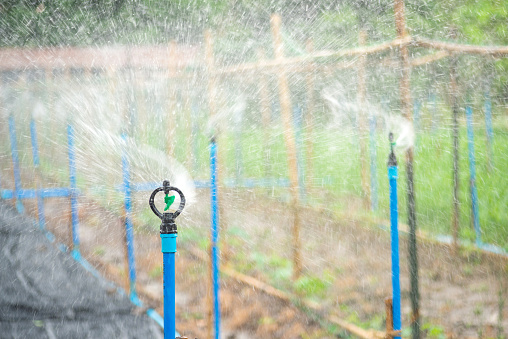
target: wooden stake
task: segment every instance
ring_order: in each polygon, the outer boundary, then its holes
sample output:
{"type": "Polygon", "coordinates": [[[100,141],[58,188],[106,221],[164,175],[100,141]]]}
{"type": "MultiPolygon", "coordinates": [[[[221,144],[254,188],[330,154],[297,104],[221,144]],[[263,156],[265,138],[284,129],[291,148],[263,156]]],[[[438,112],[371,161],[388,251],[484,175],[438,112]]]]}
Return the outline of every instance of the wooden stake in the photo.
{"type": "MultiPolygon", "coordinates": [[[[290,95],[290,91],[285,70],[281,69],[278,73],[278,79],[279,97],[281,109],[281,113],[284,129],[284,137],[287,151],[289,172],[291,201],[291,207],[294,217],[293,230],[292,228],[293,238],[293,242],[292,246],[293,254],[293,279],[296,280],[301,274],[302,267],[301,258],[300,239],[299,235],[300,229],[300,223],[298,210],[299,202],[299,190],[295,135],[294,133],[292,117],[292,109],[290,95]]],[[[274,43],[274,49],[276,60],[280,61],[284,61],[284,54],[282,36],[280,31],[281,19],[279,15],[275,14],[271,16],[271,26],[274,43]]]]}
{"type": "MultiPolygon", "coordinates": [[[[412,339],[420,339],[419,301],[418,272],[417,243],[416,245],[416,220],[415,201],[414,178],[413,155],[413,148],[411,145],[406,152],[406,162],[408,214],[408,224],[410,229],[409,236],[409,247],[410,285],[410,295],[412,311],[411,319],[412,335],[412,339]]],[[[407,44],[401,44],[399,48],[401,73],[400,82],[400,100],[402,115],[407,119],[412,122],[412,115],[410,89],[410,66],[408,48],[407,44]]],[[[405,13],[404,0],[394,0],[394,7],[397,36],[398,40],[403,40],[408,36],[405,23],[405,13]]]]}
{"type": "MultiPolygon", "coordinates": [[[[369,167],[369,162],[367,148],[367,133],[366,102],[366,54],[359,55],[358,68],[358,91],[357,95],[358,107],[358,114],[357,114],[359,129],[360,159],[361,171],[361,182],[363,197],[363,201],[365,209],[370,209],[370,196],[369,173],[368,171],[369,167]]],[[[361,47],[365,45],[367,40],[367,31],[362,29],[359,33],[359,44],[361,47]]]]}
{"type": "Polygon", "coordinates": [[[387,337],[389,338],[393,338],[393,336],[389,334],[392,333],[394,329],[393,326],[393,309],[392,298],[386,298],[385,301],[386,322],[386,329],[387,337]]]}
{"type": "MultiPolygon", "coordinates": [[[[307,171],[306,180],[307,192],[312,188],[314,174],[313,171],[313,158],[314,160],[313,151],[314,144],[313,133],[313,129],[314,119],[313,119],[315,100],[314,101],[315,81],[315,71],[314,73],[315,64],[311,64],[312,69],[306,74],[307,100],[306,104],[305,125],[306,153],[306,163],[307,171]]],[[[306,49],[307,53],[311,54],[314,50],[314,45],[312,39],[308,39],[306,43],[306,49]]]]}
{"type": "MultiPolygon", "coordinates": [[[[270,123],[270,119],[271,109],[268,82],[265,74],[261,71],[259,74],[259,91],[260,107],[263,127],[264,133],[264,160],[263,158],[265,164],[264,169],[265,170],[264,177],[266,178],[271,177],[270,143],[270,132],[271,128],[270,123]]],[[[263,50],[259,48],[258,55],[259,63],[263,63],[265,58],[265,54],[263,50]]]]}

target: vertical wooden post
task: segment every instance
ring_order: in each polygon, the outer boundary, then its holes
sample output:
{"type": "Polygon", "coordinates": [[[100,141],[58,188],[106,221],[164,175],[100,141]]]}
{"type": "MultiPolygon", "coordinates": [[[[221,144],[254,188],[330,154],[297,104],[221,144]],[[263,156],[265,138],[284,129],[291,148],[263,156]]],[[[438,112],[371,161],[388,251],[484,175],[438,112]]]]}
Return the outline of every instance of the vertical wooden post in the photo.
{"type": "MultiPolygon", "coordinates": [[[[281,113],[284,129],[284,137],[287,150],[290,183],[291,207],[294,216],[293,229],[293,242],[292,246],[293,254],[293,279],[297,279],[301,274],[302,266],[301,259],[300,238],[299,234],[300,230],[300,224],[298,207],[299,203],[299,191],[296,146],[295,136],[293,127],[290,91],[285,70],[281,68],[277,74],[278,78],[279,97],[281,109],[281,113]]],[[[284,54],[282,36],[280,31],[281,19],[279,15],[275,14],[271,16],[271,26],[274,43],[275,58],[281,62],[284,58],[284,54]]]]}
{"type": "MultiPolygon", "coordinates": [[[[307,192],[311,189],[313,182],[313,149],[314,145],[313,130],[314,119],[313,118],[315,102],[314,94],[315,88],[315,64],[310,62],[311,70],[306,75],[306,84],[307,90],[306,101],[305,124],[306,153],[307,174],[306,179],[307,192]]],[[[308,39],[306,43],[306,50],[310,55],[314,50],[313,39],[308,39]]]]}
{"type": "MultiPolygon", "coordinates": [[[[410,287],[410,295],[412,311],[411,317],[412,339],[420,339],[419,293],[418,280],[418,265],[416,235],[416,221],[413,159],[414,149],[411,145],[406,152],[407,199],[408,205],[409,245],[410,287]]],[[[400,91],[400,102],[402,114],[405,118],[412,122],[410,86],[410,64],[408,48],[407,44],[402,44],[399,49],[401,73],[399,89],[400,91]]],[[[400,39],[406,38],[407,34],[405,22],[405,11],[404,0],[394,0],[394,9],[397,37],[400,39]]]]}
{"type": "MultiPolygon", "coordinates": [[[[271,175],[270,146],[270,132],[271,128],[270,123],[270,119],[271,109],[268,82],[265,74],[260,69],[259,74],[259,85],[260,107],[262,122],[264,133],[263,137],[264,137],[263,145],[264,147],[264,176],[267,180],[271,175]]],[[[263,50],[259,48],[258,53],[259,64],[262,64],[265,59],[265,54],[263,50]]]]}
{"type": "Polygon", "coordinates": [[[168,78],[168,113],[166,117],[167,118],[166,129],[167,132],[166,143],[167,154],[170,156],[175,156],[174,151],[175,138],[176,110],[176,88],[173,86],[176,84],[177,70],[177,62],[178,62],[176,53],[177,47],[176,41],[171,41],[169,48],[168,78]]]}
{"type": "MultiPolygon", "coordinates": [[[[368,170],[369,164],[367,150],[367,137],[366,98],[366,61],[367,55],[363,54],[359,56],[358,69],[358,91],[357,95],[358,107],[358,118],[359,132],[360,154],[361,176],[361,183],[364,207],[368,209],[370,205],[370,196],[369,175],[368,170]]],[[[360,47],[365,46],[367,39],[367,31],[363,28],[359,33],[359,43],[360,47]]]]}
{"type": "Polygon", "coordinates": [[[132,67],[134,81],[132,82],[133,86],[133,91],[135,99],[134,104],[136,108],[137,115],[136,120],[137,120],[138,132],[140,136],[140,140],[144,143],[148,143],[148,136],[150,117],[148,113],[147,105],[148,101],[148,97],[146,96],[145,87],[147,80],[147,69],[142,69],[138,70],[136,67],[132,67]]]}
{"type": "Polygon", "coordinates": [[[456,255],[458,251],[459,221],[459,129],[458,116],[459,112],[457,87],[456,68],[457,59],[454,55],[450,61],[450,95],[452,110],[452,142],[453,164],[453,211],[452,226],[453,248],[456,255]]]}
{"type": "MultiPolygon", "coordinates": [[[[117,70],[114,66],[110,66],[106,68],[107,84],[107,98],[108,98],[107,102],[109,103],[107,107],[110,111],[110,114],[114,115],[118,115],[120,102],[119,103],[120,98],[117,94],[117,77],[118,75],[117,70]]],[[[106,191],[105,197],[106,201],[113,201],[112,195],[114,190],[112,185],[106,191]]],[[[107,179],[109,183],[115,182],[116,178],[110,177],[107,179]]]]}
{"type": "Polygon", "coordinates": [[[392,334],[394,329],[393,324],[393,307],[392,298],[386,298],[385,301],[386,324],[386,338],[393,338],[392,334]]]}
{"type": "Polygon", "coordinates": [[[493,139],[494,135],[493,135],[492,112],[492,105],[490,95],[490,84],[489,87],[485,92],[484,97],[484,104],[485,124],[487,139],[487,144],[488,166],[488,172],[492,172],[494,166],[493,155],[493,139]]]}

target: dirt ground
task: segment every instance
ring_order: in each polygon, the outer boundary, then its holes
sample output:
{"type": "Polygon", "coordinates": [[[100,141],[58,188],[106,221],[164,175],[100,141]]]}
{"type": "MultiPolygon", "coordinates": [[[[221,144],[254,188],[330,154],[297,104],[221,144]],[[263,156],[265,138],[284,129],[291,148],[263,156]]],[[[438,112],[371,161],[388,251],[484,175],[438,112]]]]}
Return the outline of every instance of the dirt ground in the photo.
{"type": "MultiPolygon", "coordinates": [[[[332,335],[329,324],[323,321],[325,315],[333,315],[358,323],[382,327],[384,319],[384,299],[391,295],[391,281],[390,240],[388,231],[361,221],[355,217],[355,199],[345,199],[343,203],[352,211],[339,217],[323,207],[301,208],[301,234],[304,275],[325,277],[328,285],[325,297],[318,300],[323,310],[320,315],[306,312],[289,303],[277,299],[226,276],[221,275],[222,338],[325,338],[348,337],[345,331],[336,330],[332,335]]],[[[420,274],[421,314],[423,327],[427,337],[472,338],[496,338],[500,324],[503,335],[508,337],[508,303],[506,302],[508,281],[508,261],[495,256],[483,255],[471,250],[462,250],[459,255],[454,255],[448,246],[420,240],[418,247],[420,274]]],[[[292,217],[286,204],[270,197],[260,191],[227,191],[222,194],[221,234],[228,234],[225,241],[233,243],[227,249],[227,257],[233,266],[254,252],[291,259],[291,233],[292,217]],[[239,229],[242,236],[235,236],[239,229]]],[[[122,217],[108,211],[94,202],[81,198],[79,207],[81,248],[85,257],[97,266],[105,276],[123,286],[127,286],[122,217]]],[[[190,338],[207,338],[207,264],[192,255],[189,249],[199,247],[190,241],[180,243],[177,258],[177,329],[190,338]]],[[[162,314],[162,257],[158,232],[144,227],[137,227],[135,243],[138,290],[146,305],[155,308],[162,314]]],[[[207,236],[209,232],[210,214],[208,190],[200,190],[197,198],[198,202],[187,208],[178,221],[180,235],[192,228],[207,236]]],[[[63,243],[69,243],[69,229],[70,212],[68,199],[46,199],[46,216],[49,228],[63,243]]],[[[409,279],[407,239],[401,235],[400,256],[403,327],[409,327],[409,279]]],[[[248,273],[267,282],[267,273],[252,267],[248,273]]],[[[148,193],[135,193],[138,201],[148,201],[148,193]]],[[[35,215],[35,205],[27,201],[26,206],[29,214],[35,215]]]]}

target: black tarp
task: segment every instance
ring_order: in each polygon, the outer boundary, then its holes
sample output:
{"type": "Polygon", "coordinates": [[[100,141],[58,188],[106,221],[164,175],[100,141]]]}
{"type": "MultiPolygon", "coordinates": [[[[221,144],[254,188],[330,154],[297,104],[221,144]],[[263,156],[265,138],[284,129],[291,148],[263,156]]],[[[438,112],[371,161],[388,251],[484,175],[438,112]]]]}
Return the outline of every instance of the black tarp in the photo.
{"type": "Polygon", "coordinates": [[[36,228],[32,219],[18,214],[15,209],[0,200],[0,338],[94,338],[162,338],[161,331],[155,322],[142,312],[136,312],[135,307],[125,295],[121,295],[105,280],[94,276],[86,270],[68,254],[61,251],[47,239],[44,233],[36,228]]]}

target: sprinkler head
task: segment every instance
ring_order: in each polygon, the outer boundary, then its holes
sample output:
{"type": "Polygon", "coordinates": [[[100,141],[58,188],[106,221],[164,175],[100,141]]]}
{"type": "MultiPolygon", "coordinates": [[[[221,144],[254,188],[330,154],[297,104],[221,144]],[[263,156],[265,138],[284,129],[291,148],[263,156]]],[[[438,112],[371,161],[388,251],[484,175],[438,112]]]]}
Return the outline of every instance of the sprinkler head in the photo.
{"type": "Polygon", "coordinates": [[[390,167],[395,166],[397,166],[397,162],[396,157],[394,151],[395,142],[393,140],[394,137],[392,132],[390,132],[389,135],[390,148],[390,152],[387,165],[390,167]]]}
{"type": "Polygon", "coordinates": [[[177,234],[177,228],[175,220],[180,214],[185,206],[185,197],[181,191],[177,188],[171,186],[169,180],[164,180],[163,185],[155,189],[152,193],[149,200],[149,204],[152,210],[156,216],[160,218],[162,222],[160,226],[160,234],[177,234]],[[169,196],[169,191],[174,191],[178,193],[181,199],[180,204],[177,210],[172,213],[168,212],[160,213],[156,207],[154,202],[156,194],[162,191],[165,193],[165,202],[166,206],[164,211],[168,210],[170,206],[175,200],[175,196],[169,196]]]}

